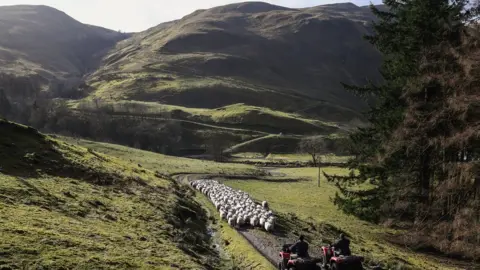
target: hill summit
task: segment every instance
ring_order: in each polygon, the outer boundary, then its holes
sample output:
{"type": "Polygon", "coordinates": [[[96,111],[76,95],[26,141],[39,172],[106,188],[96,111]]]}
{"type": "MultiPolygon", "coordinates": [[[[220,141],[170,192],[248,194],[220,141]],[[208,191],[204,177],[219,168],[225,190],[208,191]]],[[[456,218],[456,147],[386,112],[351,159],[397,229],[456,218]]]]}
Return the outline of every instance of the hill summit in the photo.
{"type": "Polygon", "coordinates": [[[349,3],[328,5],[299,9],[286,8],[261,2],[244,2],[197,11],[178,20],[161,24],[121,42],[105,57],[102,66],[87,79],[93,90],[91,95],[98,98],[145,101],[199,108],[214,108],[239,103],[292,112],[310,107],[306,112],[320,117],[338,120],[356,116],[355,112],[363,107],[363,103],[342,88],[341,83],[362,84],[369,78],[381,80],[377,69],[380,63],[380,54],[362,37],[370,31],[370,23],[375,18],[368,9],[349,3]]]}
{"type": "Polygon", "coordinates": [[[97,68],[103,56],[119,41],[130,36],[100,27],[83,24],[75,20],[63,12],[47,6],[17,5],[19,6],[0,6],[0,72],[2,76],[0,82],[0,88],[5,89],[10,98],[20,100],[37,95],[41,90],[48,90],[55,92],[80,85],[84,76],[97,68]],[[21,77],[28,87],[24,85],[16,87],[15,84],[22,84],[22,79],[12,81],[21,77]]]}
{"type": "Polygon", "coordinates": [[[376,81],[382,80],[378,70],[381,60],[379,52],[362,37],[371,32],[371,23],[375,18],[369,9],[349,3],[316,6],[308,8],[288,8],[261,2],[244,2],[196,11],[177,20],[163,23],[139,33],[127,34],[80,23],[62,12],[46,6],[0,6],[0,101],[3,107],[0,113],[10,119],[52,132],[65,132],[94,139],[111,140],[128,145],[139,145],[147,149],[205,149],[206,139],[214,133],[226,134],[234,144],[282,133],[297,136],[294,141],[298,141],[298,136],[340,133],[353,126],[363,124],[361,112],[366,105],[359,98],[343,89],[342,83],[359,85],[367,82],[367,78],[376,81]],[[155,119],[137,121],[146,114],[155,119]]]}

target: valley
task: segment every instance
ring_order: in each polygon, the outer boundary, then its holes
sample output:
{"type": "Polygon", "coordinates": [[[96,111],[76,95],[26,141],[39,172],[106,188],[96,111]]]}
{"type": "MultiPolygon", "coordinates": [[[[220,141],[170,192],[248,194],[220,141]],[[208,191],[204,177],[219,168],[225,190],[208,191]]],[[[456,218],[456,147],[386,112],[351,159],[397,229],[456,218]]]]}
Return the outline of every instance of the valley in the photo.
{"type": "MultiPolygon", "coordinates": [[[[351,241],[352,254],[363,256],[364,269],[420,270],[479,269],[480,225],[480,103],[478,98],[480,69],[479,3],[408,0],[367,7],[349,3],[328,4],[296,9],[252,0],[203,9],[133,34],[81,23],[62,11],[43,5],[0,6],[0,269],[156,269],[257,270],[278,269],[278,253],[284,244],[295,242],[303,234],[310,245],[310,255],[320,258],[321,246],[345,234],[351,241]],[[208,197],[191,186],[191,181],[213,179],[228,187],[246,192],[255,203],[267,201],[275,217],[274,230],[252,226],[231,226],[208,197]]],[[[227,205],[239,213],[247,217],[245,205],[227,205]]],[[[250,214],[258,207],[249,200],[250,214]]]]}
{"type": "Polygon", "coordinates": [[[361,37],[370,31],[369,22],[375,18],[368,9],[351,4],[335,4],[302,9],[290,9],[259,2],[249,2],[229,5],[208,10],[200,10],[178,20],[161,24],[140,33],[122,33],[82,24],[64,13],[45,6],[20,6],[0,7],[0,12],[7,23],[0,28],[0,35],[10,33],[12,38],[0,42],[2,67],[0,82],[0,95],[5,112],[9,119],[52,132],[76,135],[98,140],[112,139],[116,142],[149,150],[163,149],[163,153],[183,155],[186,148],[200,153],[207,142],[207,133],[222,136],[229,147],[257,138],[254,134],[293,134],[298,135],[338,133],[366,123],[361,111],[366,106],[363,101],[343,89],[341,83],[362,83],[366,77],[381,80],[377,71],[381,58],[361,37]],[[157,136],[161,145],[151,147],[149,142],[118,140],[114,136],[100,134],[98,126],[127,125],[134,137],[143,137],[137,131],[151,132],[157,128],[175,129],[157,136]],[[96,117],[92,113],[130,117],[156,116],[155,122],[150,118],[143,121],[114,121],[108,117],[96,117]],[[32,35],[48,43],[37,47],[32,41],[32,35]],[[59,122],[83,122],[77,125],[63,125],[59,122]],[[14,24],[25,31],[14,31],[14,24]],[[313,40],[311,33],[322,33],[313,40]],[[332,26],[339,31],[331,32],[332,26]],[[23,47],[18,44],[33,44],[23,47]]]}

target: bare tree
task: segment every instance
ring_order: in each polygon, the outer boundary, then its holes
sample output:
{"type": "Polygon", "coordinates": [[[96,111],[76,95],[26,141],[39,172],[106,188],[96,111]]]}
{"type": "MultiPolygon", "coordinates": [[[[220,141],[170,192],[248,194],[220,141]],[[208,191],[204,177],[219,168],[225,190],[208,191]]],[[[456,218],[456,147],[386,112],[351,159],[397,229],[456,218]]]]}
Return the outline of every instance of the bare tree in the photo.
{"type": "Polygon", "coordinates": [[[303,153],[307,153],[312,157],[312,161],[314,166],[317,166],[321,154],[326,153],[327,147],[327,143],[324,137],[320,136],[312,136],[310,137],[306,137],[302,139],[299,143],[298,147],[300,152],[303,153]]]}

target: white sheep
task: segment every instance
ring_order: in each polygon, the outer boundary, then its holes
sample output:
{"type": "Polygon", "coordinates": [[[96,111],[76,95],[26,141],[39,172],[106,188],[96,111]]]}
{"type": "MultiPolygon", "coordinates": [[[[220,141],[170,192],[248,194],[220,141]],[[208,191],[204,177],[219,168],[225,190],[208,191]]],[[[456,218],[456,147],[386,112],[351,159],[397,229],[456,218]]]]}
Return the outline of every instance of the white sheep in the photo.
{"type": "Polygon", "coordinates": [[[265,219],[262,215],[262,218],[261,216],[259,220],[259,224],[262,228],[263,227],[265,223],[265,219]]]}
{"type": "Polygon", "coordinates": [[[258,225],[258,218],[255,216],[250,219],[250,224],[254,227],[258,225]]]}
{"type": "Polygon", "coordinates": [[[273,230],[273,226],[275,223],[273,212],[268,210],[268,204],[265,200],[260,204],[255,203],[248,193],[231,188],[222,184],[215,180],[200,179],[190,182],[190,185],[195,189],[205,194],[215,207],[219,214],[221,219],[226,219],[229,224],[233,226],[241,226],[245,224],[249,224],[253,226],[259,226],[268,231],[273,230]]]}
{"type": "Polygon", "coordinates": [[[275,224],[276,218],[274,216],[270,216],[267,220],[267,222],[272,223],[270,224],[275,224]]]}
{"type": "Polygon", "coordinates": [[[268,209],[268,202],[267,201],[263,201],[262,204],[262,206],[264,209],[268,209]]]}
{"type": "Polygon", "coordinates": [[[232,218],[229,218],[228,220],[228,224],[233,227],[236,225],[236,223],[235,225],[236,220],[232,218]]]}
{"type": "Polygon", "coordinates": [[[237,221],[238,226],[243,226],[244,224],[244,218],[241,216],[238,217],[236,223],[237,221]]]}
{"type": "Polygon", "coordinates": [[[220,213],[221,220],[222,219],[226,219],[227,217],[226,213],[225,212],[221,210],[220,213]]]}
{"type": "Polygon", "coordinates": [[[267,232],[271,232],[273,230],[274,226],[274,224],[267,221],[266,223],[265,221],[264,227],[267,232]]]}

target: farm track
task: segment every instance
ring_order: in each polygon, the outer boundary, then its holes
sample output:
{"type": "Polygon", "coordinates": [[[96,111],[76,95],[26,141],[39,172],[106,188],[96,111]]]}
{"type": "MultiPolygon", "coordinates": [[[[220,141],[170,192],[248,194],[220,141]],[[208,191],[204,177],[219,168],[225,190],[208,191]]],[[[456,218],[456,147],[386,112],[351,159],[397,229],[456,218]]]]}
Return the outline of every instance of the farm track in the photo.
{"type": "MultiPolygon", "coordinates": [[[[228,127],[199,122],[181,119],[172,118],[168,118],[152,115],[146,115],[130,113],[110,112],[103,113],[106,114],[112,118],[124,118],[145,119],[165,122],[169,121],[186,123],[199,126],[206,128],[218,129],[223,130],[235,132],[242,132],[266,136],[267,135],[272,135],[269,133],[257,130],[249,129],[238,128],[228,127]]],[[[83,110],[76,109],[72,109],[72,111],[85,115],[96,116],[100,113],[94,112],[83,110]]]]}

